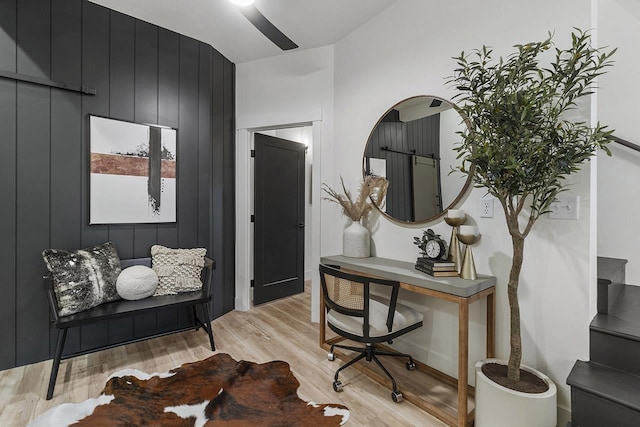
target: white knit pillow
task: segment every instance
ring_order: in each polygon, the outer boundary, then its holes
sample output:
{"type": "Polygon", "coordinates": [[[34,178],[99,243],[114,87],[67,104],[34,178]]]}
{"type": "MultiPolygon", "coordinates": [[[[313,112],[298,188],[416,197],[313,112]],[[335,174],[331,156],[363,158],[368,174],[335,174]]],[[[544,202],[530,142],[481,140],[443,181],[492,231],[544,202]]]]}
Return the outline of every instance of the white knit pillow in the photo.
{"type": "Polygon", "coordinates": [[[126,300],[137,300],[149,297],[155,293],[158,283],[158,277],[154,270],[146,266],[138,265],[134,265],[123,270],[117,278],[116,287],[118,294],[122,298],[126,300]]]}
{"type": "Polygon", "coordinates": [[[201,272],[204,265],[204,260],[206,253],[206,249],[202,248],[186,249],[173,249],[158,245],[151,246],[152,264],[153,270],[157,273],[159,280],[155,295],[167,295],[188,292],[197,291],[202,289],[201,272]]]}

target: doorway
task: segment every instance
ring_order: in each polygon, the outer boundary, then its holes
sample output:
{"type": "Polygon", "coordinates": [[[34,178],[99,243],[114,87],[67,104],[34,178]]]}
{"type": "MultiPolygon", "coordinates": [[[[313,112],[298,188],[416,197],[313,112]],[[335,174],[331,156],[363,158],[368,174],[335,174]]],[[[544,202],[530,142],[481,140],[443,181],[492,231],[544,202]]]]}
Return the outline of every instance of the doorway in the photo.
{"type": "Polygon", "coordinates": [[[311,281],[311,321],[318,322],[319,316],[319,305],[320,285],[317,269],[320,259],[321,236],[320,223],[322,157],[323,123],[320,111],[312,114],[305,114],[309,121],[281,118],[277,118],[267,124],[262,120],[252,120],[238,124],[235,155],[236,169],[236,276],[235,309],[243,311],[251,309],[253,298],[253,288],[249,285],[254,278],[253,271],[253,224],[249,220],[254,212],[253,163],[250,153],[253,148],[254,133],[260,132],[300,142],[306,142],[308,147],[306,158],[306,184],[305,233],[305,281],[311,281]]]}

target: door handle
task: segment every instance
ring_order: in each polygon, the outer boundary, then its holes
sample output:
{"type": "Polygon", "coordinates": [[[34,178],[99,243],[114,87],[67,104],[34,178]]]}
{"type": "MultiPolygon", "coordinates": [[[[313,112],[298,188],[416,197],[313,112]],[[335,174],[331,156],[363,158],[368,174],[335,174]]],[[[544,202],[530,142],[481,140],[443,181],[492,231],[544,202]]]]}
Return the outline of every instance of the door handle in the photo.
{"type": "Polygon", "coordinates": [[[299,223],[298,226],[298,228],[304,228],[305,226],[305,224],[303,223],[299,223]]]}

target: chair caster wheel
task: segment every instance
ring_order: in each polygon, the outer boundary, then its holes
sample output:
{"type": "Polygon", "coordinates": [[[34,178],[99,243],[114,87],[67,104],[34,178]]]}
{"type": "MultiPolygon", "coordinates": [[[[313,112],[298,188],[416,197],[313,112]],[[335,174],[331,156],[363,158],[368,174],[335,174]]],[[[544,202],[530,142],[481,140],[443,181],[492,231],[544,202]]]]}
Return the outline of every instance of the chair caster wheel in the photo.
{"type": "Polygon", "coordinates": [[[335,356],[333,352],[329,352],[327,355],[327,359],[330,361],[334,361],[335,360],[335,356]]]}
{"type": "Polygon", "coordinates": [[[333,388],[335,392],[340,392],[343,390],[343,386],[341,382],[342,381],[337,380],[333,382],[333,388]]]}
{"type": "Polygon", "coordinates": [[[399,403],[403,401],[403,396],[401,392],[397,391],[393,391],[391,394],[392,399],[395,403],[399,403]]]}
{"type": "Polygon", "coordinates": [[[416,369],[416,364],[413,362],[407,362],[406,365],[407,370],[412,371],[416,369]]]}

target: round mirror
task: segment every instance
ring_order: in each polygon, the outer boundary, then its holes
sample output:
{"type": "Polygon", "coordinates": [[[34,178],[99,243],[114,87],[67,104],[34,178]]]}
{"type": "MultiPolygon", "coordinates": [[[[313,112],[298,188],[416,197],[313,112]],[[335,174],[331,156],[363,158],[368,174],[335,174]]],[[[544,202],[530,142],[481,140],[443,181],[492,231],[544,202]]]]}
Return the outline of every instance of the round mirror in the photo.
{"type": "Polygon", "coordinates": [[[370,134],[365,150],[363,162],[363,172],[365,176],[371,174],[387,177],[389,185],[384,206],[378,209],[390,219],[405,223],[422,223],[435,219],[454,206],[466,191],[471,181],[471,176],[456,172],[449,174],[453,169],[461,165],[453,146],[461,140],[457,132],[467,127],[467,121],[457,107],[447,100],[432,96],[416,96],[402,101],[390,108],[380,119],[370,134]]]}

